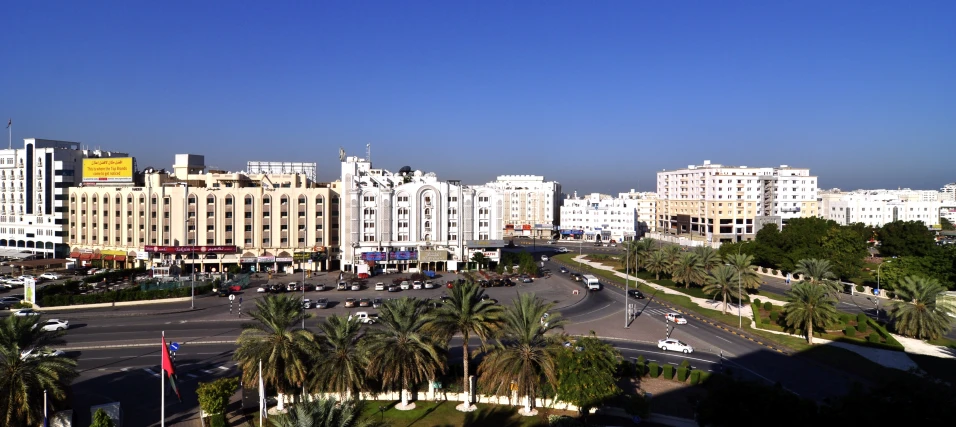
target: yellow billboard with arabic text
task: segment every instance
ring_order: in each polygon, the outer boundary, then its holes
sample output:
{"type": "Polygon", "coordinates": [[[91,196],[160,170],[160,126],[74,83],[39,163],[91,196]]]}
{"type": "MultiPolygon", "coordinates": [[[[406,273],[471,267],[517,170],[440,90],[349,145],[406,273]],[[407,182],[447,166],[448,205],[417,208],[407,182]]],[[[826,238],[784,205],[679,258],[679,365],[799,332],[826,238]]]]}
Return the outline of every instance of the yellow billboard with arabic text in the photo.
{"type": "Polygon", "coordinates": [[[133,166],[134,162],[132,157],[117,157],[115,158],[91,158],[83,159],[83,183],[129,183],[133,181],[133,166]]]}

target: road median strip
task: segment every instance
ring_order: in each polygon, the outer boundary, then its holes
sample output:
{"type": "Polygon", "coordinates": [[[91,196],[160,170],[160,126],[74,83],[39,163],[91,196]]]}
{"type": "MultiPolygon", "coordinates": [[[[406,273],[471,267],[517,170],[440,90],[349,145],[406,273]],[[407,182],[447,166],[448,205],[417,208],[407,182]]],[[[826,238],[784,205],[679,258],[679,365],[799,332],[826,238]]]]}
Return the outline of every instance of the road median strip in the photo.
{"type": "MultiPolygon", "coordinates": [[[[98,345],[78,346],[68,346],[59,348],[60,350],[67,351],[98,350],[103,349],[135,348],[140,348],[158,346],[158,343],[132,343],[130,344],[98,345]]],[[[229,340],[225,341],[207,341],[185,342],[182,344],[197,345],[210,345],[235,344],[236,340],[229,340]]]]}

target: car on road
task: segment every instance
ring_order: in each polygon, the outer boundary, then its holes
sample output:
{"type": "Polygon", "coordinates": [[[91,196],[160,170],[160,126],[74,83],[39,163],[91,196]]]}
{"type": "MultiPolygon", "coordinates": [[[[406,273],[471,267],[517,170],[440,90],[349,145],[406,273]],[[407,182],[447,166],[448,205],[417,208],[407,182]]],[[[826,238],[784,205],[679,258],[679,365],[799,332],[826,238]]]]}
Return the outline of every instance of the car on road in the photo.
{"type": "Polygon", "coordinates": [[[315,308],[320,309],[324,309],[328,308],[329,302],[327,298],[317,298],[315,302],[315,308]]]}
{"type": "Polygon", "coordinates": [[[360,311],[349,315],[348,320],[357,319],[361,323],[370,324],[374,324],[376,321],[376,315],[371,315],[367,312],[363,311],[360,311]]]}
{"type": "Polygon", "coordinates": [[[258,293],[265,293],[266,291],[267,290],[263,287],[258,287],[256,291],[258,293]]]}
{"type": "Polygon", "coordinates": [[[37,311],[33,309],[22,309],[14,313],[14,315],[20,317],[33,316],[37,316],[41,314],[37,311]]]}
{"type": "Polygon", "coordinates": [[[337,285],[337,290],[339,291],[343,291],[348,289],[348,286],[346,282],[342,281],[339,281],[337,285]]]}
{"type": "Polygon", "coordinates": [[[41,279],[52,280],[59,280],[61,276],[55,273],[44,273],[39,276],[41,279]]]}
{"type": "Polygon", "coordinates": [[[393,285],[389,285],[387,291],[390,292],[398,292],[402,289],[398,286],[400,285],[391,284],[393,285]]]}
{"type": "Polygon", "coordinates": [[[7,288],[21,287],[25,285],[25,283],[22,279],[16,278],[12,279],[9,279],[4,282],[7,288]]]}
{"type": "Polygon", "coordinates": [[[562,267],[559,269],[560,273],[564,274],[569,272],[568,268],[562,267]]]}
{"type": "Polygon", "coordinates": [[[524,283],[533,283],[533,279],[529,276],[522,276],[521,278],[521,282],[524,283]]]}
{"type": "Polygon", "coordinates": [[[555,241],[554,240],[550,240],[546,243],[549,245],[551,245],[555,244],[555,241]]]}
{"type": "Polygon", "coordinates": [[[324,291],[326,290],[326,286],[323,284],[319,283],[314,285],[314,290],[317,291],[324,291]]]}
{"type": "Polygon", "coordinates": [[[411,285],[409,281],[406,280],[401,282],[400,287],[401,290],[407,290],[411,289],[411,285]]]}
{"type": "Polygon", "coordinates": [[[683,324],[687,324],[687,320],[680,314],[671,312],[673,313],[669,313],[665,314],[665,319],[679,325],[683,324]]]}
{"type": "Polygon", "coordinates": [[[582,279],[581,275],[578,273],[570,273],[569,277],[575,281],[581,281],[582,279]]]}
{"type": "Polygon", "coordinates": [[[69,322],[65,320],[53,319],[49,319],[42,323],[41,326],[42,330],[47,331],[58,331],[65,330],[69,328],[69,322]]]}
{"type": "Polygon", "coordinates": [[[370,307],[372,303],[370,298],[360,298],[358,302],[358,306],[361,307],[370,307]]]}
{"type": "Polygon", "coordinates": [[[628,292],[628,296],[637,299],[645,299],[645,295],[640,291],[635,289],[633,289],[626,291],[628,292]]]}
{"type": "Polygon", "coordinates": [[[306,298],[304,299],[303,300],[303,309],[309,309],[313,308],[313,303],[310,298],[306,298]]]}
{"type": "Polygon", "coordinates": [[[499,301],[495,299],[490,297],[488,294],[483,294],[481,298],[481,300],[486,301],[490,301],[494,304],[495,304],[499,301]]]}
{"type": "Polygon", "coordinates": [[[344,307],[348,308],[352,308],[356,306],[356,299],[354,298],[346,298],[344,305],[344,307]]]}
{"type": "Polygon", "coordinates": [[[382,282],[378,282],[377,284],[376,282],[374,289],[377,291],[384,291],[385,289],[385,284],[382,282]]]}
{"type": "Polygon", "coordinates": [[[376,308],[381,308],[383,304],[383,299],[381,298],[374,298],[372,301],[372,307],[378,309],[376,308]]]}
{"type": "Polygon", "coordinates": [[[555,250],[559,253],[567,253],[570,251],[565,247],[560,247],[555,250]]]}
{"type": "Polygon", "coordinates": [[[658,341],[658,348],[665,351],[677,351],[682,352],[686,354],[693,353],[694,349],[691,346],[676,339],[669,338],[667,339],[663,339],[658,341]]]}
{"type": "Polygon", "coordinates": [[[423,284],[421,281],[417,281],[417,280],[412,283],[412,289],[416,290],[420,290],[423,289],[423,284]]]}
{"type": "Polygon", "coordinates": [[[224,288],[220,288],[217,293],[218,297],[227,297],[232,294],[231,293],[229,289],[224,288]]]}
{"type": "Polygon", "coordinates": [[[285,289],[289,292],[293,292],[298,290],[298,286],[297,282],[291,282],[287,284],[287,289],[285,289]]]}
{"type": "Polygon", "coordinates": [[[37,357],[46,357],[65,356],[65,352],[59,350],[43,348],[41,349],[30,349],[20,353],[21,360],[37,357]]]}
{"type": "Polygon", "coordinates": [[[424,286],[426,290],[427,289],[432,289],[436,288],[436,286],[434,282],[430,281],[426,281],[424,286]]]}
{"type": "Polygon", "coordinates": [[[358,282],[352,282],[351,286],[351,290],[353,291],[357,291],[361,290],[361,284],[358,282]]]}

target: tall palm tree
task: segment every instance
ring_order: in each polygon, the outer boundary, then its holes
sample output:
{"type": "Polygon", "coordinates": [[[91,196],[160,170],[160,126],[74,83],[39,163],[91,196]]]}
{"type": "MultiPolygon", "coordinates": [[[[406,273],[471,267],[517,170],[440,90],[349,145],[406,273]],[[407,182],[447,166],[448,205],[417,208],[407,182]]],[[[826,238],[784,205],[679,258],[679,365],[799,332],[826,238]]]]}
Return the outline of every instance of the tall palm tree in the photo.
{"type": "Polygon", "coordinates": [[[352,393],[360,390],[365,384],[365,371],[367,359],[362,346],[363,336],[362,325],[358,320],[336,315],[332,315],[320,325],[321,334],[316,337],[318,350],[315,355],[312,374],[309,380],[309,389],[318,392],[334,392],[342,396],[351,397],[352,393]]]}
{"type": "Polygon", "coordinates": [[[753,290],[758,289],[761,283],[760,278],[754,270],[752,265],[753,257],[752,255],[737,253],[730,254],[724,259],[725,263],[733,267],[738,274],[740,274],[741,285],[744,289],[753,290]]]}
{"type": "Polygon", "coordinates": [[[807,336],[808,344],[812,344],[813,331],[824,329],[827,324],[835,321],[838,317],[836,306],[837,301],[829,292],[827,288],[807,282],[798,282],[787,293],[789,301],[782,311],[785,323],[790,330],[799,331],[807,336]]]}
{"type": "Polygon", "coordinates": [[[626,241],[625,256],[624,262],[627,273],[632,270],[637,271],[644,267],[644,263],[649,254],[653,249],[653,241],[649,239],[626,241]]]}
{"type": "Polygon", "coordinates": [[[60,343],[63,332],[44,331],[39,327],[40,319],[36,316],[24,317],[10,316],[0,321],[0,412],[0,425],[8,426],[29,425],[38,425],[42,423],[43,407],[43,391],[47,390],[49,397],[57,404],[65,400],[67,391],[73,379],[77,376],[76,361],[65,356],[39,356],[38,352],[48,349],[52,345],[60,343]]]}
{"type": "Polygon", "coordinates": [[[674,269],[679,261],[683,252],[679,245],[669,245],[662,248],[666,256],[668,268],[668,273],[672,273],[674,269]]]}
{"type": "Polygon", "coordinates": [[[362,403],[352,400],[338,401],[334,399],[319,399],[311,401],[298,403],[286,414],[279,415],[268,420],[273,427],[375,427],[388,425],[369,416],[362,417],[362,403]]]}
{"type": "Polygon", "coordinates": [[[684,284],[685,288],[689,288],[692,283],[699,283],[703,282],[704,276],[704,269],[698,256],[693,253],[684,253],[679,259],[676,264],[672,267],[671,272],[672,279],[675,283],[684,284]]]}
{"type": "Polygon", "coordinates": [[[556,386],[557,373],[556,362],[561,346],[559,335],[547,333],[564,327],[564,322],[559,313],[550,313],[553,304],[542,301],[533,294],[519,294],[514,303],[506,308],[503,316],[504,322],[498,342],[485,357],[478,368],[479,380],[485,389],[500,395],[509,393],[513,383],[520,395],[526,398],[524,413],[531,413],[531,404],[541,389],[542,378],[556,386]],[[544,320],[546,312],[549,316],[544,320]]]}
{"type": "Polygon", "coordinates": [[[437,333],[439,337],[446,341],[456,334],[461,334],[463,341],[462,347],[463,353],[464,386],[465,400],[463,404],[464,409],[470,408],[471,394],[469,378],[470,350],[469,339],[473,336],[479,337],[483,345],[493,336],[502,324],[503,308],[492,301],[483,299],[484,290],[473,282],[467,282],[463,284],[455,286],[448,291],[448,298],[435,310],[431,314],[429,321],[429,328],[437,333]]]}
{"type": "Polygon", "coordinates": [[[426,329],[429,320],[427,300],[403,298],[386,302],[379,315],[381,327],[368,331],[366,342],[366,351],[368,355],[368,371],[373,374],[377,374],[387,388],[393,390],[398,386],[401,391],[401,404],[398,408],[404,410],[413,409],[415,405],[408,402],[409,387],[434,378],[444,368],[445,351],[426,329]]]}
{"type": "Polygon", "coordinates": [[[306,383],[311,366],[310,362],[316,349],[315,337],[310,331],[296,328],[307,314],[303,312],[302,302],[297,298],[289,296],[270,296],[256,302],[256,309],[249,314],[257,322],[243,325],[243,329],[237,340],[237,349],[234,355],[243,372],[243,381],[247,384],[256,384],[258,379],[258,367],[261,360],[263,381],[277,388],[279,395],[278,409],[282,410],[284,406],[283,395],[306,383]]]}
{"type": "Polygon", "coordinates": [[[709,246],[698,246],[693,249],[693,252],[697,257],[705,273],[708,272],[713,268],[723,263],[717,251],[709,246]]]}
{"type": "Polygon", "coordinates": [[[801,280],[816,285],[823,285],[832,292],[835,293],[840,291],[840,285],[835,276],[830,261],[823,259],[810,259],[799,260],[793,273],[802,275],[801,280]]]}
{"type": "Polygon", "coordinates": [[[648,256],[645,262],[645,268],[650,272],[655,274],[656,280],[660,280],[660,273],[669,271],[669,266],[668,255],[662,250],[655,250],[648,256]]]}
{"type": "Polygon", "coordinates": [[[956,314],[956,307],[947,301],[940,301],[940,297],[946,290],[936,279],[914,276],[908,276],[903,278],[896,287],[896,293],[900,300],[893,303],[891,311],[891,315],[895,321],[896,328],[901,334],[925,340],[934,340],[945,334],[951,327],[950,316],[956,314]]]}
{"type": "Polygon", "coordinates": [[[723,313],[727,314],[727,306],[728,295],[742,300],[742,295],[738,292],[737,271],[734,267],[727,265],[718,265],[708,272],[705,279],[706,284],[703,289],[703,292],[709,295],[714,295],[715,300],[718,294],[722,295],[724,304],[723,313]]]}

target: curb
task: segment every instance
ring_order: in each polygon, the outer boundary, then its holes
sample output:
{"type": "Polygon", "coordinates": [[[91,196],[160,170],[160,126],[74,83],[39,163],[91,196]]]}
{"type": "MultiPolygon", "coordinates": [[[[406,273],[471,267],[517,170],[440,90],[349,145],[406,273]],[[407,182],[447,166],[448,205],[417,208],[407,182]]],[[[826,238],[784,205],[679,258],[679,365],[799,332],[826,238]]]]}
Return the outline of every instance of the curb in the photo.
{"type": "MultiPolygon", "coordinates": [[[[70,346],[57,348],[60,350],[67,351],[93,350],[106,349],[133,348],[152,347],[156,345],[156,343],[141,343],[137,344],[124,344],[110,345],[88,346],[70,346]]],[[[184,342],[181,344],[200,345],[236,344],[236,340],[231,340],[229,341],[206,341],[184,342]]]]}

